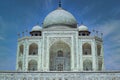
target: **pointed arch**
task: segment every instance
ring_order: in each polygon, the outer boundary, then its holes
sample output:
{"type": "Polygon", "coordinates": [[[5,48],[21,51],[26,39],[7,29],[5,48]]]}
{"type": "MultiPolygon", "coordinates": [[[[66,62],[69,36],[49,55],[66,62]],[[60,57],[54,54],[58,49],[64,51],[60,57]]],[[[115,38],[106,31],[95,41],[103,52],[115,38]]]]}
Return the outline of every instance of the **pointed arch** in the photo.
{"type": "Polygon", "coordinates": [[[19,61],[18,64],[18,70],[22,70],[23,67],[21,66],[23,66],[22,61],[19,61]]]}
{"type": "Polygon", "coordinates": [[[98,70],[101,71],[102,69],[102,61],[98,61],[98,70]]]}
{"type": "Polygon", "coordinates": [[[57,57],[63,57],[64,55],[62,50],[58,50],[57,55],[57,57]]]}
{"type": "Polygon", "coordinates": [[[83,65],[83,70],[86,71],[91,71],[92,69],[92,61],[90,60],[84,60],[83,65]]]}
{"type": "Polygon", "coordinates": [[[88,43],[84,43],[82,47],[83,53],[83,55],[91,55],[91,45],[88,43]]]}
{"type": "Polygon", "coordinates": [[[37,69],[38,65],[36,60],[30,60],[28,63],[28,71],[37,71],[37,69]]]}
{"type": "Polygon", "coordinates": [[[100,56],[101,54],[101,45],[97,45],[97,55],[100,56]]]}
{"type": "Polygon", "coordinates": [[[49,50],[50,54],[49,60],[50,58],[49,63],[49,67],[50,71],[70,71],[71,65],[71,61],[70,63],[71,56],[70,55],[71,51],[70,47],[66,42],[62,41],[56,41],[55,43],[51,45],[49,50]]]}
{"type": "Polygon", "coordinates": [[[23,44],[19,46],[19,56],[22,56],[24,52],[24,45],[23,44]]]}
{"type": "Polygon", "coordinates": [[[29,55],[38,55],[38,45],[36,43],[32,43],[29,47],[29,55]]]}

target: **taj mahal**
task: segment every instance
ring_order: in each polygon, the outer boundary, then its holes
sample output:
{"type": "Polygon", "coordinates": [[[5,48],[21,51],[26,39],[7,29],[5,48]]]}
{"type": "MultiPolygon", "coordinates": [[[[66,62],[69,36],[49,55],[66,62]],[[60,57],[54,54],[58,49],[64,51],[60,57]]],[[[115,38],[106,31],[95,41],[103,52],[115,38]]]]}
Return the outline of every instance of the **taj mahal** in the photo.
{"type": "Polygon", "coordinates": [[[75,18],[71,13],[66,10],[62,8],[61,3],[60,1],[59,4],[58,8],[48,14],[45,18],[42,25],[36,24],[38,25],[33,26],[33,27],[30,32],[30,36],[26,36],[20,37],[18,38],[17,53],[16,67],[16,71],[0,71],[0,80],[120,80],[120,71],[106,71],[104,67],[104,52],[103,41],[102,37],[100,37],[96,35],[91,35],[91,32],[88,27],[83,23],[82,22],[79,26],[77,21],[75,18]]]}

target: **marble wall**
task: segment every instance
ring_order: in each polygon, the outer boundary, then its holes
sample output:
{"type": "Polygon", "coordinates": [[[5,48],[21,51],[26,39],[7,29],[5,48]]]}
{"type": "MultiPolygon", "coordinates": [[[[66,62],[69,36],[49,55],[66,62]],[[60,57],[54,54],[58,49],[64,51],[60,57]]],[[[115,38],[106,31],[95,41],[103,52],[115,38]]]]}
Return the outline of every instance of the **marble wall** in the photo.
{"type": "Polygon", "coordinates": [[[61,72],[0,72],[0,80],[120,80],[120,71],[110,71],[104,72],[106,71],[102,72],[70,72],[72,71],[68,72],[64,72],[60,71],[61,72]]]}

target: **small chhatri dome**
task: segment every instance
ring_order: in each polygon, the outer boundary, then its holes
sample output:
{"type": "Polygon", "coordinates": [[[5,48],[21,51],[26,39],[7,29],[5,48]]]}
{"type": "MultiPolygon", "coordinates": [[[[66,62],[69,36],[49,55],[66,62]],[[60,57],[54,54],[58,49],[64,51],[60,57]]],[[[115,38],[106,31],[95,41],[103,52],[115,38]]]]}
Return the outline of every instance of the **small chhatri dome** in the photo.
{"type": "Polygon", "coordinates": [[[62,25],[72,27],[72,28],[76,28],[77,26],[77,22],[73,15],[67,11],[61,8],[61,7],[57,7],[59,8],[55,10],[48,14],[45,18],[43,24],[44,29],[45,28],[56,25],[62,25]]]}
{"type": "Polygon", "coordinates": [[[88,31],[88,27],[82,24],[78,27],[79,31],[88,31]]]}
{"type": "Polygon", "coordinates": [[[42,26],[41,28],[38,24],[32,28],[31,33],[30,31],[31,36],[41,36],[42,34],[42,26]]]}
{"type": "Polygon", "coordinates": [[[32,28],[32,31],[41,31],[42,27],[41,28],[38,24],[32,28]]]}

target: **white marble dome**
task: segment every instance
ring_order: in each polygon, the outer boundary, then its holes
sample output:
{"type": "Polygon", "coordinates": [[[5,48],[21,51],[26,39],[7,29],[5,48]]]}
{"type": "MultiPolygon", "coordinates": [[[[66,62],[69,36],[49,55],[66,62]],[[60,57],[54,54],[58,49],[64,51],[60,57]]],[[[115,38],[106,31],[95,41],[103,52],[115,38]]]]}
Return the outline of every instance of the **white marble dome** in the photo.
{"type": "Polygon", "coordinates": [[[41,31],[42,29],[43,28],[38,25],[35,25],[32,29],[32,31],[41,31]]]}
{"type": "Polygon", "coordinates": [[[55,10],[50,13],[46,16],[44,20],[43,25],[44,28],[49,27],[55,25],[62,25],[69,26],[75,28],[77,27],[77,22],[73,15],[67,11],[61,8],[59,8],[55,10]]]}
{"type": "Polygon", "coordinates": [[[81,25],[78,27],[79,31],[88,31],[88,27],[82,24],[83,25],[81,25]]]}

